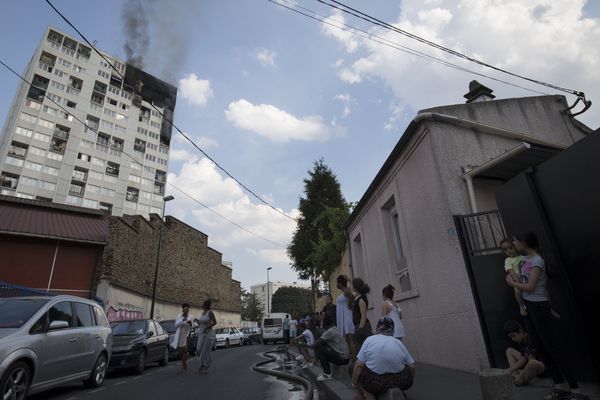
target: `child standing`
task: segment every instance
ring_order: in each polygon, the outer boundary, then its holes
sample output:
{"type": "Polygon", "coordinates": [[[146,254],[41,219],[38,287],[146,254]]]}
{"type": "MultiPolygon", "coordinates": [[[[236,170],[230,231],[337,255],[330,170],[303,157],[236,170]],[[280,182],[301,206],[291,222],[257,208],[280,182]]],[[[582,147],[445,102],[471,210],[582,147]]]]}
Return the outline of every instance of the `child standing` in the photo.
{"type": "MultiPolygon", "coordinates": [[[[506,238],[501,241],[500,245],[503,251],[506,255],[504,266],[505,272],[512,277],[514,281],[519,281],[520,273],[520,264],[525,260],[524,256],[520,255],[510,239],[506,238]]],[[[524,304],[522,291],[518,288],[514,288],[515,297],[520,309],[520,313],[522,316],[526,316],[527,312],[524,304]]]]}

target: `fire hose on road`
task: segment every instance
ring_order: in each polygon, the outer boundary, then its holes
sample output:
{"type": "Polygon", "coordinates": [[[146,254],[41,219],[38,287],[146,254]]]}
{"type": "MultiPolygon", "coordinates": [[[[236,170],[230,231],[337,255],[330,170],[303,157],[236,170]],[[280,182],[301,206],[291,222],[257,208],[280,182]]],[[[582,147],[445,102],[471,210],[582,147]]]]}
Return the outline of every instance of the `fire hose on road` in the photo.
{"type": "Polygon", "coordinates": [[[312,382],[304,378],[294,374],[283,372],[261,367],[263,365],[274,362],[278,359],[270,354],[275,353],[280,353],[286,351],[280,347],[278,350],[274,350],[266,352],[261,355],[268,359],[255,363],[252,367],[252,369],[257,372],[274,376],[285,380],[294,382],[298,383],[304,387],[305,395],[303,400],[313,400],[313,386],[312,382]]]}

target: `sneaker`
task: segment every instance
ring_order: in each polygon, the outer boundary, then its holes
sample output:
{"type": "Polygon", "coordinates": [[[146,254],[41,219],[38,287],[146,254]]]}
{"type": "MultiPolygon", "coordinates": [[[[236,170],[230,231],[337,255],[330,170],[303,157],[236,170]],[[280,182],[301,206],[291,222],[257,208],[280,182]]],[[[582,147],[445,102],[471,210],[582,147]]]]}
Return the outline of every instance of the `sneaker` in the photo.
{"type": "Polygon", "coordinates": [[[315,364],[311,363],[304,363],[301,368],[305,369],[306,368],[312,367],[315,364]]]}
{"type": "Polygon", "coordinates": [[[322,373],[315,379],[318,381],[325,381],[333,379],[331,374],[322,373]]]}

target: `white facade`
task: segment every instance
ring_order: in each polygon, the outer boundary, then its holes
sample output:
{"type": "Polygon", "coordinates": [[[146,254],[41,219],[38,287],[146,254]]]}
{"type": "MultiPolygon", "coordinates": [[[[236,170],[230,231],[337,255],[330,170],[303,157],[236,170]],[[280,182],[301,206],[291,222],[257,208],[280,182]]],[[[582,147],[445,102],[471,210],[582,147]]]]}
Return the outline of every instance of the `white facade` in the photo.
{"type": "Polygon", "coordinates": [[[175,88],[107,54],[103,54],[125,78],[125,82],[101,57],[88,46],[53,28],[48,28],[26,68],[24,78],[33,85],[23,82],[19,85],[0,137],[0,190],[2,194],[106,210],[114,215],[162,213],[164,191],[168,163],[171,128],[154,106],[171,118],[174,107],[175,88]]]}
{"type": "Polygon", "coordinates": [[[279,282],[269,282],[268,285],[265,283],[251,286],[250,291],[253,294],[255,294],[263,309],[266,315],[268,310],[271,311],[272,298],[273,294],[279,289],[283,287],[296,287],[301,288],[310,289],[310,284],[304,284],[295,282],[291,283],[279,282]],[[269,302],[269,308],[267,308],[267,302],[269,302]]]}

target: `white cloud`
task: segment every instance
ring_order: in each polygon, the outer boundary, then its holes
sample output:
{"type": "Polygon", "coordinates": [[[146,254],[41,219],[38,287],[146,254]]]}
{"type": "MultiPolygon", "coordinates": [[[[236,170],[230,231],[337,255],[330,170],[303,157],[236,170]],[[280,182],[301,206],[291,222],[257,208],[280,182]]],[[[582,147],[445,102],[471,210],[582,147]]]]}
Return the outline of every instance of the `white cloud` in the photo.
{"type": "Polygon", "coordinates": [[[213,95],[210,81],[199,79],[197,75],[192,73],[186,75],[183,79],[179,80],[179,92],[183,98],[187,100],[192,104],[202,107],[206,105],[208,101],[213,95]]]}
{"type": "Polygon", "coordinates": [[[255,50],[254,55],[257,60],[261,65],[266,66],[275,66],[275,62],[276,52],[274,51],[263,48],[262,48],[255,50]]]}
{"type": "MultiPolygon", "coordinates": [[[[524,1],[464,0],[454,2],[407,0],[402,3],[402,12],[393,24],[398,27],[434,42],[519,74],[561,86],[585,91],[588,96],[600,91],[600,84],[596,72],[600,67],[600,20],[583,17],[584,0],[566,2],[539,0],[524,1]]],[[[463,103],[462,94],[467,92],[468,81],[476,79],[495,90],[497,97],[529,96],[538,94],[512,87],[471,74],[463,72],[360,38],[359,46],[366,50],[359,56],[353,55],[353,48],[347,50],[351,57],[336,66],[340,79],[351,84],[359,84],[367,80],[379,80],[391,88],[397,98],[406,100],[411,108],[418,109],[445,104],[463,103]]],[[[552,90],[494,72],[384,29],[372,28],[372,33],[398,44],[415,49],[467,68],[543,92],[557,93],[552,90]]],[[[600,108],[593,108],[578,118],[596,122],[600,116],[600,108]]],[[[337,40],[349,40],[326,32],[337,40]]],[[[567,95],[570,102],[575,99],[567,95]]]]}
{"type": "Polygon", "coordinates": [[[355,100],[347,93],[343,94],[339,94],[334,97],[334,99],[339,100],[341,101],[344,107],[343,109],[342,118],[344,118],[350,115],[351,111],[350,104],[355,100]]]}
{"type": "Polygon", "coordinates": [[[359,46],[359,42],[356,36],[351,32],[337,28],[338,27],[349,29],[349,28],[343,25],[346,21],[344,16],[340,10],[334,10],[331,16],[325,19],[322,28],[322,32],[327,36],[333,37],[344,45],[348,53],[355,53],[359,46]]]}
{"type": "Polygon", "coordinates": [[[225,111],[226,118],[235,126],[242,129],[248,130],[277,142],[286,142],[291,140],[310,141],[326,141],[333,133],[332,128],[326,125],[319,116],[310,116],[302,118],[298,118],[291,114],[272,105],[264,104],[255,105],[244,99],[239,100],[231,103],[225,111]]]}
{"type": "Polygon", "coordinates": [[[169,160],[172,161],[194,161],[198,159],[198,156],[187,150],[182,148],[171,148],[169,156],[169,160]]]}
{"type": "MultiPolygon", "coordinates": [[[[185,162],[178,173],[169,173],[168,182],[194,198],[211,209],[211,211],[176,190],[172,192],[176,199],[170,207],[170,213],[179,217],[188,216],[185,218],[203,226],[205,232],[210,233],[212,242],[219,245],[215,248],[247,247],[251,244],[257,249],[269,249],[275,246],[271,243],[261,239],[242,229],[231,224],[224,217],[254,233],[275,243],[286,245],[290,240],[296,225],[295,221],[289,219],[257,200],[253,203],[248,196],[233,179],[221,175],[214,163],[205,158],[185,162]]],[[[297,210],[280,210],[295,218],[298,214],[297,210]]],[[[272,195],[263,196],[272,202],[272,195]]]]}

